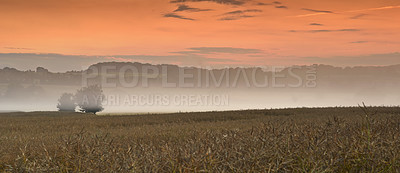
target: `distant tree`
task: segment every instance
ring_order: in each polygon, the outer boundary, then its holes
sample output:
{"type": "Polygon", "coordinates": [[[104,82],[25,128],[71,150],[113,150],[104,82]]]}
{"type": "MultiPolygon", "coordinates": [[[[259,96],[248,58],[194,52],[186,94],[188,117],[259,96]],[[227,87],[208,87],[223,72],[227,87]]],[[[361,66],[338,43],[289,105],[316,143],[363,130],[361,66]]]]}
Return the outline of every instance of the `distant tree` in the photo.
{"type": "Polygon", "coordinates": [[[48,73],[50,72],[46,69],[42,67],[37,67],[36,72],[37,73],[43,75],[48,73]]]}
{"type": "Polygon", "coordinates": [[[104,110],[103,105],[102,107],[102,102],[105,98],[101,87],[97,85],[92,85],[94,86],[85,87],[77,91],[75,95],[75,101],[77,104],[81,112],[87,113],[91,113],[95,114],[104,110]]]}
{"type": "Polygon", "coordinates": [[[76,104],[75,105],[74,95],[70,93],[65,93],[59,98],[59,102],[57,106],[57,107],[60,112],[75,112],[76,104]]]}

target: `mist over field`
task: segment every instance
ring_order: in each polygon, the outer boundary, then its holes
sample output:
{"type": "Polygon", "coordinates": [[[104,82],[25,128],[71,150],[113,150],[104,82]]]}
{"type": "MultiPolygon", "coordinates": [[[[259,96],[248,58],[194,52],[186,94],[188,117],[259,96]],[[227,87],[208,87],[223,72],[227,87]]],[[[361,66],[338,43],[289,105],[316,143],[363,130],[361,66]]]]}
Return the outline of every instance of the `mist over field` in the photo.
{"type": "Polygon", "coordinates": [[[181,67],[173,65],[156,65],[136,63],[123,63],[111,62],[95,64],[82,71],[71,71],[64,73],[53,73],[44,68],[40,67],[33,71],[21,71],[17,69],[7,67],[0,70],[0,111],[56,111],[59,97],[64,93],[74,93],[80,88],[90,85],[101,85],[105,96],[103,103],[105,109],[103,113],[142,113],[202,111],[213,111],[251,109],[259,109],[301,107],[355,106],[362,102],[376,106],[394,106],[400,102],[400,93],[399,89],[400,83],[400,65],[376,67],[351,67],[345,68],[322,65],[282,67],[234,68],[211,69],[188,67],[181,67]]]}

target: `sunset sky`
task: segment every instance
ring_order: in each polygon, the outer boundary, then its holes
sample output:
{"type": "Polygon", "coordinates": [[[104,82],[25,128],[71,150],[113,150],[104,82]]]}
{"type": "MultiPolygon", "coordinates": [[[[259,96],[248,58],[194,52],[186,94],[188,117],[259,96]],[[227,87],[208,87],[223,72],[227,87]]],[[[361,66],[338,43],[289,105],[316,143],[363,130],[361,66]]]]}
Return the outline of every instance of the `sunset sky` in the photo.
{"type": "Polygon", "coordinates": [[[24,69],[32,69],[38,66],[44,66],[54,71],[61,71],[79,69],[92,63],[107,61],[122,61],[175,64],[185,66],[210,66],[214,67],[237,66],[293,65],[321,63],[342,66],[400,64],[400,4],[400,0],[283,0],[279,1],[259,0],[60,0],[0,0],[0,68],[8,66],[24,69]]]}

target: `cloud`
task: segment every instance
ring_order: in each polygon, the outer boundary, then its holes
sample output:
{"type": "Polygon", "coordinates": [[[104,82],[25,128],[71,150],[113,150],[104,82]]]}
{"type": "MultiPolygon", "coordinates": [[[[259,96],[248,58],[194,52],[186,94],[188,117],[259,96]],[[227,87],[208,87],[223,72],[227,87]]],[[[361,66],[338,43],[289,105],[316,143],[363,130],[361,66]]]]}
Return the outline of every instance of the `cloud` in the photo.
{"type": "Polygon", "coordinates": [[[343,30],[310,30],[307,32],[316,33],[330,32],[332,32],[345,31],[343,30]]]}
{"type": "Polygon", "coordinates": [[[240,10],[232,11],[222,14],[223,15],[229,15],[227,16],[219,19],[217,20],[227,21],[234,20],[238,20],[243,18],[247,18],[256,17],[253,15],[246,15],[246,13],[254,13],[263,12],[262,10],[256,9],[249,9],[245,10],[240,10]]]}
{"type": "Polygon", "coordinates": [[[241,5],[245,4],[245,1],[243,0],[173,0],[169,2],[174,3],[191,2],[213,2],[221,4],[232,5],[241,5]]]}
{"type": "Polygon", "coordinates": [[[302,32],[317,33],[322,33],[337,32],[358,32],[362,30],[359,29],[340,29],[336,30],[291,30],[288,32],[302,32]]]}
{"type": "Polygon", "coordinates": [[[179,5],[177,9],[173,11],[176,12],[185,11],[194,12],[209,11],[211,11],[211,9],[207,9],[193,8],[186,5],[179,5]]]}
{"type": "Polygon", "coordinates": [[[192,48],[189,48],[190,51],[173,52],[173,53],[186,54],[209,54],[220,53],[239,54],[258,54],[263,52],[262,50],[258,49],[249,49],[243,48],[225,47],[196,47],[192,48]]]}
{"type": "Polygon", "coordinates": [[[248,10],[244,10],[244,12],[264,12],[262,10],[256,9],[246,9],[248,10]]]}
{"type": "Polygon", "coordinates": [[[238,10],[225,13],[222,15],[230,15],[241,14],[249,12],[264,12],[262,10],[256,9],[249,9],[245,10],[238,10]]]}
{"type": "Polygon", "coordinates": [[[223,20],[227,21],[234,20],[238,20],[242,18],[249,18],[254,17],[256,16],[246,15],[240,15],[242,16],[238,16],[224,17],[217,20],[220,20],[225,21],[223,20]]]}
{"type": "Polygon", "coordinates": [[[237,11],[233,11],[222,14],[224,15],[228,15],[237,14],[241,14],[244,12],[240,10],[235,10],[237,11]]]}
{"type": "Polygon", "coordinates": [[[286,6],[275,6],[275,8],[284,9],[288,9],[288,7],[286,6]]]}
{"type": "Polygon", "coordinates": [[[189,54],[173,55],[158,56],[146,55],[121,55],[99,56],[72,55],[54,54],[45,54],[23,53],[0,53],[0,61],[8,63],[0,65],[4,68],[5,66],[9,67],[16,68],[20,70],[33,70],[37,67],[43,67],[48,69],[53,72],[62,72],[74,70],[83,70],[87,68],[91,65],[101,62],[109,62],[113,61],[128,62],[138,62],[142,63],[163,64],[178,64],[183,66],[204,65],[209,65],[215,63],[228,62],[232,62],[236,60],[213,58],[209,58],[202,55],[189,54]]]}
{"type": "MultiPolygon", "coordinates": [[[[338,13],[355,13],[369,11],[387,10],[391,9],[395,9],[400,8],[400,5],[396,6],[389,6],[374,8],[370,8],[357,10],[353,10],[340,12],[338,13]]],[[[311,11],[309,10],[316,11],[321,11],[319,12],[309,14],[301,15],[291,16],[294,17],[305,17],[321,15],[332,14],[334,13],[330,11],[322,11],[318,10],[306,9],[303,8],[303,10],[311,11]]]]}
{"type": "Polygon", "coordinates": [[[270,3],[266,3],[258,2],[260,3],[256,3],[256,5],[262,6],[266,6],[269,5],[267,6],[272,5],[274,4],[270,3]]]}
{"type": "Polygon", "coordinates": [[[302,8],[301,10],[313,12],[315,13],[300,15],[292,16],[295,17],[306,17],[320,15],[332,14],[335,12],[324,10],[318,10],[306,8],[302,8]]]}
{"type": "Polygon", "coordinates": [[[273,4],[282,4],[282,3],[278,1],[274,1],[273,4]]]}
{"type": "Polygon", "coordinates": [[[301,58],[301,61],[316,64],[322,64],[338,66],[383,66],[400,64],[400,53],[398,52],[394,52],[396,53],[380,54],[363,55],[357,56],[339,56],[326,58],[316,57],[309,57],[301,58]]]}
{"type": "Polygon", "coordinates": [[[369,14],[361,14],[357,15],[349,18],[352,19],[358,19],[368,15],[369,14]]]}
{"type": "Polygon", "coordinates": [[[312,12],[321,13],[334,13],[331,11],[319,10],[304,8],[301,9],[303,10],[312,12]]]}
{"type": "Polygon", "coordinates": [[[96,56],[74,55],[68,55],[45,53],[40,54],[32,53],[0,53],[0,62],[7,62],[7,66],[23,70],[35,69],[37,67],[45,67],[53,71],[59,72],[64,71],[62,72],[73,70],[83,70],[81,69],[99,61],[100,60],[96,56]]]}
{"type": "Polygon", "coordinates": [[[290,17],[295,17],[299,18],[302,17],[307,17],[320,15],[333,14],[331,13],[312,13],[310,14],[299,15],[293,16],[290,17]]]}
{"type": "Polygon", "coordinates": [[[129,59],[121,57],[116,57],[113,56],[109,57],[104,57],[104,59],[114,60],[117,61],[122,61],[129,62],[132,60],[130,59],[129,59]]]}
{"type": "Polygon", "coordinates": [[[30,48],[26,48],[12,47],[4,47],[5,49],[18,50],[35,50],[30,48]]]}
{"type": "Polygon", "coordinates": [[[261,54],[263,50],[255,49],[251,49],[227,47],[195,47],[187,49],[187,51],[176,52],[172,55],[168,54],[168,55],[117,55],[97,56],[77,55],[70,55],[47,53],[0,53],[1,68],[10,67],[22,70],[33,70],[37,67],[44,67],[53,72],[62,72],[74,70],[83,70],[93,64],[101,62],[121,61],[122,62],[134,62],[158,64],[172,64],[184,66],[206,66],[218,64],[229,64],[233,62],[237,64],[247,64],[239,60],[207,57],[209,55],[223,53],[235,55],[241,55],[245,56],[257,54],[261,54]]]}
{"type": "Polygon", "coordinates": [[[165,14],[164,17],[170,18],[174,18],[186,20],[195,20],[195,19],[184,17],[180,15],[178,15],[174,13],[167,13],[169,14],[165,14]]]}
{"type": "Polygon", "coordinates": [[[368,43],[368,41],[357,41],[353,42],[351,42],[349,43],[355,44],[368,43]]]}
{"type": "Polygon", "coordinates": [[[400,8],[400,5],[396,6],[389,6],[374,8],[363,9],[357,10],[347,11],[345,12],[351,13],[356,12],[371,11],[383,10],[394,9],[400,8]]]}
{"type": "Polygon", "coordinates": [[[317,23],[311,23],[308,25],[315,26],[323,26],[323,24],[317,23]]]}
{"type": "MultiPolygon", "coordinates": [[[[336,30],[336,31],[340,31],[340,32],[358,32],[358,31],[362,31],[358,29],[340,29],[340,30],[336,30]]],[[[335,30],[334,31],[335,31],[335,30]]]]}

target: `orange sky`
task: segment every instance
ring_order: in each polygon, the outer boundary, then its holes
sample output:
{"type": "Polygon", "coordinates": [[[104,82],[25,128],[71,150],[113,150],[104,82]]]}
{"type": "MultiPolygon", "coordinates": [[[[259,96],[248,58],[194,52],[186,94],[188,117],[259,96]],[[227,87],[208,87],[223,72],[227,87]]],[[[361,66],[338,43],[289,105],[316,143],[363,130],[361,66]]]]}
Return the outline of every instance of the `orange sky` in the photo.
{"type": "MultiPolygon", "coordinates": [[[[311,63],[303,61],[302,57],[314,57],[327,58],[347,56],[362,56],[374,54],[386,54],[400,52],[400,0],[310,0],[282,1],[250,0],[203,0],[203,2],[189,2],[192,0],[179,0],[178,4],[167,0],[32,0],[0,0],[0,53],[53,53],[69,55],[101,55],[113,57],[117,60],[131,60],[124,55],[167,56],[174,56],[189,55],[206,59],[202,65],[213,65],[217,64],[234,65],[266,65],[270,64],[289,65],[311,63]],[[200,51],[194,51],[189,48],[231,48],[208,52],[200,51]],[[207,58],[221,60],[207,61],[207,58]],[[234,52],[241,49],[245,52],[234,52]],[[177,10],[180,5],[182,10],[177,10]]],[[[167,62],[176,64],[195,65],[175,59],[167,62]]],[[[157,63],[154,59],[147,61],[157,63]]]]}

